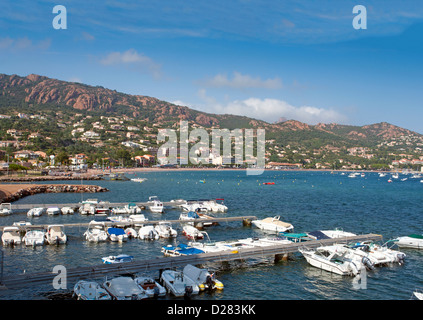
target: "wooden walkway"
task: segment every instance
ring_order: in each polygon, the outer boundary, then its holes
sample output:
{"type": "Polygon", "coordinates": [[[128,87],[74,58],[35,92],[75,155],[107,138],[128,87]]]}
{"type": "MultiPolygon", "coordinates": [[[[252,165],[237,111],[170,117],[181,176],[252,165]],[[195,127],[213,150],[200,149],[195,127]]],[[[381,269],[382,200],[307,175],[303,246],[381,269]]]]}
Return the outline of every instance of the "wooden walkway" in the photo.
{"type": "MultiPolygon", "coordinates": [[[[66,268],[67,289],[71,289],[73,284],[77,281],[85,279],[97,279],[106,276],[115,276],[125,274],[133,274],[141,272],[148,272],[171,268],[182,267],[188,264],[196,265],[211,262],[221,262],[259,258],[273,256],[277,257],[285,254],[297,252],[300,247],[305,246],[311,248],[338,243],[345,243],[364,241],[368,240],[377,241],[382,240],[382,236],[377,234],[366,234],[354,236],[334,239],[314,240],[303,242],[288,244],[277,244],[263,247],[245,248],[239,248],[236,252],[226,251],[211,253],[203,253],[194,255],[173,257],[167,257],[116,264],[103,264],[84,267],[66,268]]],[[[58,275],[50,271],[30,274],[22,274],[8,277],[2,280],[1,285],[3,289],[14,289],[26,287],[31,287],[42,284],[52,284],[54,279],[58,275]]]]}

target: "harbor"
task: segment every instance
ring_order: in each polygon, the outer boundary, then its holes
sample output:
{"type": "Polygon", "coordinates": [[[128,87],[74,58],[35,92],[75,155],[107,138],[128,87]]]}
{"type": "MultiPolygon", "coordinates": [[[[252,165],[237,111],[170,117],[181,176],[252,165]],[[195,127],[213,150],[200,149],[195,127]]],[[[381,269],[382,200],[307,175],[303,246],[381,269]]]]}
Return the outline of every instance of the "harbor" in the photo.
{"type": "MultiPolygon", "coordinates": [[[[52,290],[53,268],[59,265],[66,267],[68,283],[67,290],[72,290],[75,282],[94,280],[101,285],[107,279],[142,273],[151,274],[156,280],[164,270],[181,270],[188,264],[209,268],[224,285],[224,289],[218,292],[193,295],[193,299],[205,300],[226,299],[261,299],[289,299],[303,297],[308,299],[323,298],[328,291],[319,291],[322,286],[331,287],[330,292],[338,297],[361,299],[374,291],[352,289],[353,277],[345,277],[314,267],[307,262],[300,251],[305,247],[313,250],[338,244],[344,246],[355,242],[384,243],[401,235],[420,232],[407,223],[399,228],[397,217],[378,195],[381,190],[390,195],[389,205],[399,197],[419,191],[420,184],[410,182],[387,183],[376,174],[354,179],[328,173],[287,172],[267,174],[262,179],[241,177],[238,172],[210,173],[206,176],[197,172],[150,173],[143,183],[128,181],[94,181],[111,191],[93,195],[65,193],[38,194],[21,199],[11,204],[12,214],[0,217],[2,231],[14,223],[23,222],[18,228],[23,232],[32,229],[44,229],[52,225],[62,225],[67,236],[67,243],[32,247],[24,244],[3,247],[3,269],[1,299],[39,299],[47,292],[52,290]],[[138,237],[121,242],[108,240],[97,243],[88,241],[84,235],[93,220],[101,221],[105,228],[131,229],[136,225],[122,219],[132,214],[113,214],[112,209],[129,205],[139,206],[142,210],[136,216],[145,215],[144,225],[156,226],[165,220],[178,232],[175,237],[144,240],[138,237]],[[207,222],[197,218],[182,221],[180,217],[185,212],[180,206],[185,203],[182,199],[223,199],[228,211],[222,212],[207,212],[217,224],[201,229],[208,235],[202,239],[189,239],[183,232],[185,223],[207,222]],[[310,239],[306,241],[265,245],[257,240],[283,238],[287,234],[262,230],[250,222],[268,217],[277,218],[293,225],[292,236],[313,234],[313,230],[334,230],[341,228],[356,235],[329,239],[310,239]],[[183,245],[199,250],[209,243],[229,244],[237,250],[208,252],[166,257],[162,250],[183,245]],[[99,203],[107,203],[110,212],[104,215],[81,214],[78,209],[91,198],[97,198],[99,203]],[[35,207],[52,208],[73,207],[73,214],[43,214],[38,217],[27,217],[27,212],[35,207]],[[102,263],[102,258],[127,254],[134,259],[130,262],[108,264],[102,263]],[[164,211],[160,213],[149,210],[151,195],[157,195],[163,202],[164,211]],[[270,292],[258,283],[266,283],[274,289],[270,292]],[[379,210],[370,199],[376,199],[382,206],[379,210]],[[121,217],[122,221],[107,220],[121,217]],[[265,185],[263,181],[276,183],[265,185]]],[[[367,272],[368,288],[391,288],[398,279],[410,283],[393,294],[408,299],[412,293],[412,279],[419,278],[420,254],[418,250],[399,248],[406,256],[403,262],[390,264],[367,272]]],[[[173,295],[168,293],[163,299],[174,299],[173,295]]],[[[410,209],[405,215],[418,214],[410,209]]],[[[417,288],[420,280],[413,280],[417,288]]]]}

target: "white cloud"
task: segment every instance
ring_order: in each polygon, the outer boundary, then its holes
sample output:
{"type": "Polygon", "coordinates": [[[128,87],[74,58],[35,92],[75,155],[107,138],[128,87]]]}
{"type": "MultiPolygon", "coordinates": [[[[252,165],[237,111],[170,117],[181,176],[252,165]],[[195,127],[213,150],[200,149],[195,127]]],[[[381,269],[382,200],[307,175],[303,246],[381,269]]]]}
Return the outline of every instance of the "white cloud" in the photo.
{"type": "Polygon", "coordinates": [[[46,39],[39,41],[35,42],[30,39],[26,37],[14,39],[7,37],[5,38],[0,38],[0,50],[6,50],[14,52],[28,50],[46,50],[50,47],[51,43],[51,39],[46,39]]]}
{"type": "Polygon", "coordinates": [[[241,89],[261,88],[268,89],[277,89],[282,88],[282,83],[281,79],[276,77],[272,79],[267,79],[263,80],[259,77],[253,77],[249,75],[245,75],[238,72],[234,72],[231,80],[224,74],[218,74],[212,78],[205,81],[205,85],[211,87],[225,87],[241,89]]]}
{"type": "Polygon", "coordinates": [[[201,110],[208,112],[222,114],[231,114],[245,116],[265,121],[272,123],[283,117],[290,120],[297,120],[311,125],[319,123],[344,123],[348,118],[335,110],[310,106],[294,106],[282,100],[266,98],[267,99],[251,98],[243,100],[236,100],[223,103],[218,103],[214,98],[207,96],[205,90],[201,89],[198,93],[199,96],[205,104],[201,110]]]}
{"type": "Polygon", "coordinates": [[[150,58],[140,53],[133,49],[130,49],[124,52],[113,52],[109,54],[104,58],[100,60],[100,63],[107,66],[114,65],[120,65],[125,66],[143,73],[147,72],[151,74],[155,78],[161,78],[161,66],[155,62],[150,58]]]}

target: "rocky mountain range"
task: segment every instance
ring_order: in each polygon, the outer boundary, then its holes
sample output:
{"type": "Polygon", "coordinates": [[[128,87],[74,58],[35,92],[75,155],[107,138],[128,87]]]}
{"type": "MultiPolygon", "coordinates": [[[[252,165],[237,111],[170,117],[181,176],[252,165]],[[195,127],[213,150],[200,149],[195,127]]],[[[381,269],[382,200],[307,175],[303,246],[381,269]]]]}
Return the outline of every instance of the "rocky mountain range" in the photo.
{"type": "Polygon", "coordinates": [[[27,112],[37,107],[64,108],[78,112],[89,112],[106,115],[123,114],[141,120],[162,124],[179,122],[179,120],[186,120],[205,127],[238,128],[266,128],[266,136],[284,144],[301,144],[307,146],[323,145],[342,146],[381,146],[390,142],[403,140],[414,147],[423,143],[423,135],[385,122],[361,126],[355,126],[336,124],[324,124],[310,125],[294,120],[288,120],[282,117],[276,123],[269,123],[259,120],[241,116],[212,114],[202,112],[183,106],[176,105],[153,97],[138,95],[131,95],[104,88],[100,86],[90,86],[79,83],[62,81],[35,74],[25,76],[0,74],[0,112],[9,113],[13,110],[17,112],[27,112]]]}

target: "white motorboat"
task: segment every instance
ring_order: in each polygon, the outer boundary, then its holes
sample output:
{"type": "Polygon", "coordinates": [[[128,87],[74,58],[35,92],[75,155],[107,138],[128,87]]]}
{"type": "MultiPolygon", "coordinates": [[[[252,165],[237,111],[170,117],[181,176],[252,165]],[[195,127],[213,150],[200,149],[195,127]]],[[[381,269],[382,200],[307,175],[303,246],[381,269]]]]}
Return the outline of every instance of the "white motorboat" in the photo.
{"type": "Polygon", "coordinates": [[[373,269],[370,265],[374,266],[378,266],[387,264],[395,262],[394,256],[389,254],[385,254],[382,249],[382,251],[378,250],[378,247],[371,243],[363,242],[362,243],[358,243],[347,246],[348,249],[352,249],[349,256],[357,259],[361,261],[370,269],[373,269]],[[366,261],[370,261],[370,264],[366,261]]]}
{"type": "Polygon", "coordinates": [[[202,239],[204,238],[204,234],[196,228],[190,225],[186,225],[184,226],[183,227],[183,233],[187,238],[195,240],[198,239],[202,239]]]}
{"type": "Polygon", "coordinates": [[[419,291],[420,290],[415,290],[413,293],[414,296],[419,300],[423,300],[423,292],[419,291]]]}
{"type": "Polygon", "coordinates": [[[158,233],[160,237],[165,238],[170,238],[175,237],[177,236],[177,232],[174,228],[173,230],[171,223],[167,221],[160,221],[155,227],[155,229],[158,233]]]}
{"type": "Polygon", "coordinates": [[[73,214],[74,212],[74,208],[70,207],[62,207],[61,209],[61,213],[65,215],[69,214],[73,214]]]}
{"type": "Polygon", "coordinates": [[[204,204],[203,201],[199,201],[189,200],[187,202],[181,205],[180,206],[181,209],[185,211],[202,212],[208,212],[211,207],[207,205],[204,204]]]}
{"type": "Polygon", "coordinates": [[[188,277],[194,281],[201,291],[203,291],[206,289],[212,290],[214,289],[223,290],[223,283],[215,278],[214,274],[210,274],[210,272],[206,269],[201,269],[189,264],[184,267],[183,272],[184,276],[188,277]]]}
{"type": "Polygon", "coordinates": [[[210,199],[212,200],[207,200],[203,202],[203,206],[207,207],[208,211],[214,212],[216,213],[221,212],[219,213],[225,212],[229,209],[228,208],[227,206],[223,204],[223,200],[225,199],[210,199]],[[222,201],[221,203],[217,202],[219,201],[222,201]]]}
{"type": "Polygon", "coordinates": [[[46,211],[48,215],[59,215],[61,212],[60,208],[56,207],[48,207],[46,211]]]}
{"type": "Polygon", "coordinates": [[[163,296],[167,295],[166,294],[166,289],[151,277],[147,276],[139,276],[134,279],[136,283],[144,289],[148,297],[163,296]]]}
{"type": "Polygon", "coordinates": [[[200,219],[200,217],[197,212],[191,211],[187,211],[189,212],[182,212],[179,217],[179,220],[183,221],[188,224],[190,225],[194,225],[194,221],[191,220],[196,219],[200,219]]]}
{"type": "Polygon", "coordinates": [[[147,180],[147,178],[132,178],[129,180],[136,182],[142,183],[142,182],[147,180]]]}
{"type": "Polygon", "coordinates": [[[111,297],[107,291],[97,283],[92,281],[87,281],[81,280],[76,283],[74,287],[74,294],[77,298],[79,300],[111,300],[111,297]]]}
{"type": "Polygon", "coordinates": [[[131,218],[130,220],[129,216],[124,215],[120,215],[118,216],[111,216],[107,217],[107,220],[117,223],[124,224],[131,224],[131,218]]]}
{"type": "Polygon", "coordinates": [[[399,247],[410,248],[419,249],[423,249],[423,235],[415,234],[411,234],[407,236],[398,237],[396,242],[396,243],[399,247]]]}
{"type": "Polygon", "coordinates": [[[129,214],[129,219],[132,224],[137,227],[145,225],[143,224],[148,221],[148,217],[147,219],[144,214],[131,214],[130,216],[129,214]]]}
{"type": "Polygon", "coordinates": [[[98,215],[106,215],[110,214],[110,203],[105,201],[100,201],[95,207],[95,214],[98,215]]]}
{"type": "Polygon", "coordinates": [[[344,231],[340,229],[336,229],[334,230],[321,230],[321,232],[330,238],[341,238],[353,236],[356,236],[356,234],[349,232],[344,231]]]}
{"type": "Polygon", "coordinates": [[[23,238],[23,240],[26,246],[33,246],[33,247],[37,246],[41,246],[45,244],[46,240],[46,236],[45,231],[36,229],[32,229],[34,230],[28,230],[23,238]]]}
{"type": "Polygon", "coordinates": [[[106,226],[104,222],[91,221],[89,224],[87,231],[82,235],[84,235],[86,240],[90,242],[102,242],[107,240],[108,239],[108,235],[106,231],[105,232],[106,226]]]}
{"type": "Polygon", "coordinates": [[[139,214],[142,212],[142,209],[134,203],[130,203],[124,206],[124,207],[128,214],[134,214],[132,215],[139,214]]]}
{"type": "Polygon", "coordinates": [[[132,278],[128,277],[118,277],[104,282],[103,286],[112,297],[113,299],[120,300],[138,300],[147,299],[148,297],[144,289],[137,284],[132,278]]]}
{"type": "Polygon", "coordinates": [[[128,238],[127,234],[125,233],[124,229],[120,228],[108,228],[107,231],[109,238],[112,242],[126,242],[128,238]]]}
{"type": "Polygon", "coordinates": [[[156,229],[152,226],[150,225],[149,225],[141,227],[138,231],[138,237],[143,240],[157,240],[160,238],[159,234],[156,229]]]}
{"type": "Polygon", "coordinates": [[[96,205],[92,203],[84,203],[78,210],[81,215],[94,215],[96,212],[96,205]]]}
{"type": "Polygon", "coordinates": [[[345,276],[354,276],[360,273],[362,269],[363,265],[361,262],[345,257],[345,251],[338,252],[329,246],[323,246],[316,249],[312,249],[305,247],[298,248],[300,252],[309,264],[315,267],[337,274],[345,276]]]}
{"type": "Polygon", "coordinates": [[[184,276],[184,273],[180,271],[168,270],[164,270],[161,275],[161,280],[167,290],[172,294],[177,297],[182,297],[184,296],[189,297],[192,295],[198,294],[200,290],[197,284],[193,280],[188,277],[184,276]]]}
{"type": "Polygon", "coordinates": [[[103,257],[102,260],[104,264],[112,264],[128,262],[132,262],[133,260],[133,256],[128,255],[124,254],[119,254],[121,255],[113,256],[103,257]]]}
{"type": "Polygon", "coordinates": [[[127,227],[129,228],[125,228],[125,232],[129,239],[136,238],[138,237],[137,231],[133,228],[127,227]]]}
{"type": "Polygon", "coordinates": [[[8,227],[4,227],[2,237],[2,242],[4,246],[11,245],[18,245],[22,243],[22,240],[19,227],[15,226],[10,226],[8,227]]]}
{"type": "Polygon", "coordinates": [[[150,211],[156,213],[163,213],[164,211],[163,203],[159,200],[157,196],[150,196],[149,198],[148,205],[147,205],[150,211]]]}
{"type": "Polygon", "coordinates": [[[54,225],[50,225],[47,227],[46,238],[48,244],[65,244],[67,241],[67,237],[65,233],[64,232],[64,225],[61,225],[58,224],[54,225]]]}
{"type": "Polygon", "coordinates": [[[127,211],[125,207],[114,207],[111,209],[111,213],[116,215],[119,214],[127,214],[127,211]]]}
{"type": "Polygon", "coordinates": [[[284,222],[280,220],[280,216],[275,216],[274,218],[270,217],[260,220],[252,220],[251,223],[255,226],[263,230],[278,232],[290,232],[295,228],[292,224],[284,222]]]}
{"type": "Polygon", "coordinates": [[[13,213],[11,206],[11,203],[1,203],[0,206],[0,215],[3,216],[9,215],[13,213]]]}
{"type": "Polygon", "coordinates": [[[35,207],[37,208],[33,208],[28,211],[27,214],[28,217],[38,217],[42,215],[45,209],[41,207],[35,207]]]}
{"type": "Polygon", "coordinates": [[[13,225],[13,226],[22,227],[31,226],[32,224],[31,222],[25,221],[16,221],[18,222],[14,222],[13,225]]]}

